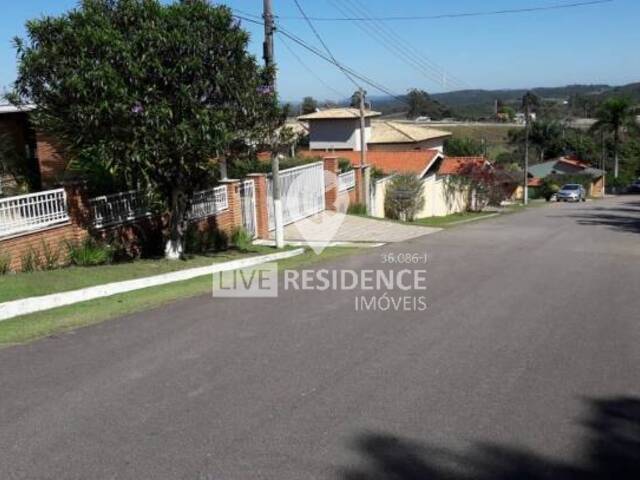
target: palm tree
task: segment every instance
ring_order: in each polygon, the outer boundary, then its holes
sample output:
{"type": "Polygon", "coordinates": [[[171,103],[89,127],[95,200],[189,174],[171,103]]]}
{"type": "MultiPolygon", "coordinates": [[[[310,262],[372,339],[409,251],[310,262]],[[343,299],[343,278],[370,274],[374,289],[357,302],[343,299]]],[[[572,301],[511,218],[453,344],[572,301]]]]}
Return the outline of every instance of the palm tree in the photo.
{"type": "Polygon", "coordinates": [[[614,178],[618,178],[619,172],[619,158],[618,154],[621,131],[623,127],[635,127],[635,117],[631,101],[627,98],[621,97],[613,97],[604,101],[598,110],[597,115],[597,122],[592,126],[592,130],[600,130],[598,131],[613,133],[614,143],[614,178]]]}

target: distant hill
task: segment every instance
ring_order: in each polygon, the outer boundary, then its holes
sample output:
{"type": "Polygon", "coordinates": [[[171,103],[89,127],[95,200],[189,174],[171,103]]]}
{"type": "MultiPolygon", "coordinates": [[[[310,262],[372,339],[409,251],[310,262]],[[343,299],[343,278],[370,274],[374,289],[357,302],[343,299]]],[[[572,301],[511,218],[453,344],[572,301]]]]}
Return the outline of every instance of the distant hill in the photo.
{"type": "MultiPolygon", "coordinates": [[[[529,89],[463,90],[441,93],[431,94],[430,98],[452,109],[454,116],[472,118],[489,117],[493,114],[495,101],[499,99],[502,103],[518,106],[523,95],[529,90],[542,99],[548,101],[563,102],[577,96],[582,96],[594,99],[594,101],[600,101],[609,96],[618,95],[625,95],[630,97],[635,101],[640,103],[640,82],[621,86],[612,86],[603,84],[587,85],[571,85],[560,87],[542,87],[529,89]]],[[[406,110],[406,104],[393,97],[371,97],[374,108],[386,114],[396,114],[406,110]]]]}
{"type": "MultiPolygon", "coordinates": [[[[580,97],[590,99],[595,104],[610,96],[620,95],[629,97],[636,102],[640,104],[640,82],[619,86],[612,86],[604,84],[584,85],[570,85],[559,87],[541,87],[529,89],[503,89],[491,90],[473,89],[431,94],[429,96],[433,109],[432,114],[434,118],[449,114],[448,109],[452,116],[459,118],[489,118],[493,116],[495,101],[499,100],[504,104],[519,108],[522,96],[529,90],[543,100],[553,103],[557,102],[563,115],[585,116],[579,109],[568,107],[562,107],[563,102],[580,97]]],[[[406,116],[407,104],[401,99],[405,96],[396,97],[386,96],[369,96],[373,109],[381,112],[388,118],[402,118],[406,116]]],[[[337,105],[344,106],[349,105],[349,99],[338,101],[337,105]]],[[[292,103],[294,115],[298,112],[299,103],[292,103]]]]}

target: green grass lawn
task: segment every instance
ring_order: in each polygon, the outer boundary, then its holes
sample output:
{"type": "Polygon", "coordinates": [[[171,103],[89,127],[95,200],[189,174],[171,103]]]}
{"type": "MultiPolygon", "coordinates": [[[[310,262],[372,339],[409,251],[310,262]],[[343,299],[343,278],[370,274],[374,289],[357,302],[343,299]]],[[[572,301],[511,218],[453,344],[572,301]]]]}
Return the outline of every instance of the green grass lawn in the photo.
{"type": "Polygon", "coordinates": [[[430,217],[421,219],[417,219],[412,223],[425,226],[444,228],[455,224],[459,222],[474,220],[495,215],[491,212],[462,212],[440,217],[430,217]]]}
{"type": "Polygon", "coordinates": [[[495,124],[485,125],[480,124],[468,125],[461,124],[461,125],[450,126],[448,125],[444,126],[440,129],[453,133],[453,137],[462,138],[468,137],[477,140],[481,140],[485,138],[488,144],[506,144],[508,139],[508,131],[513,128],[518,128],[511,125],[499,125],[495,124]]]}
{"type": "Polygon", "coordinates": [[[0,302],[67,291],[107,283],[151,276],[186,269],[206,266],[215,263],[275,252],[274,248],[262,246],[252,246],[250,252],[241,252],[232,249],[209,255],[193,255],[184,260],[173,261],[163,259],[143,260],[92,267],[72,267],[48,271],[41,271],[0,276],[0,302]]]}
{"type": "MultiPolygon", "coordinates": [[[[212,288],[212,275],[207,275],[193,279],[112,296],[6,320],[0,322],[0,346],[22,343],[46,336],[101,322],[110,319],[160,306],[175,300],[191,297],[210,292],[212,288]]],[[[137,274],[128,274],[118,268],[125,267],[134,270],[138,262],[129,264],[100,267],[71,269],[25,274],[38,281],[21,280],[22,284],[21,291],[38,291],[48,293],[64,290],[53,285],[45,286],[31,285],[43,282],[63,282],[61,274],[73,272],[70,276],[76,280],[70,280],[65,284],[68,289],[97,284],[96,278],[111,281],[129,279],[148,274],[161,273],[180,269],[174,262],[155,261],[157,266],[152,265],[154,261],[149,261],[149,265],[142,261],[137,274]],[[101,269],[111,271],[114,267],[118,273],[104,274],[96,273],[101,269]],[[82,280],[82,277],[90,277],[95,280],[82,280]]],[[[300,268],[333,258],[362,251],[356,248],[336,247],[325,249],[321,255],[317,255],[311,250],[306,250],[304,254],[277,262],[280,268],[300,268]]],[[[181,264],[186,268],[209,265],[213,261],[223,261],[241,257],[231,255],[225,258],[219,257],[196,257],[181,264]]],[[[4,295],[4,289],[13,281],[20,279],[20,274],[2,278],[0,288],[4,295]]],[[[273,247],[260,247],[260,253],[275,253],[273,247]]]]}

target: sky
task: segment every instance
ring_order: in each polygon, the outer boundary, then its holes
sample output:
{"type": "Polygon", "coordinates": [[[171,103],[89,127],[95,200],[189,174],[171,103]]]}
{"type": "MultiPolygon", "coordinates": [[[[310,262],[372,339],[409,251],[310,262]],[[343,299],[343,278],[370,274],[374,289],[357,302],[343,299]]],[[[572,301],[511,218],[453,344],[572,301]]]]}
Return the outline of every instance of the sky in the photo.
{"type": "MultiPolygon", "coordinates": [[[[420,88],[430,93],[471,88],[493,89],[604,83],[616,85],[640,81],[640,27],[640,0],[614,0],[607,3],[565,9],[501,15],[386,22],[381,25],[366,23],[313,21],[314,26],[336,59],[396,94],[403,94],[410,88],[420,88]]],[[[575,2],[579,0],[398,0],[299,0],[307,15],[317,17],[344,17],[345,13],[380,17],[393,16],[422,16],[556,5],[575,2]]],[[[278,34],[275,43],[275,56],[278,67],[278,89],[282,100],[297,101],[308,94],[322,100],[347,98],[356,87],[340,70],[278,34]]],[[[22,0],[5,2],[0,20],[0,89],[6,90],[16,78],[16,59],[11,39],[16,36],[25,37],[24,25],[27,20],[45,15],[57,15],[77,6],[77,0],[22,0]]],[[[274,10],[282,27],[320,49],[321,45],[308,25],[301,17],[294,0],[273,0],[274,10]]],[[[262,53],[263,26],[241,21],[251,35],[250,51],[260,59],[262,53]]],[[[221,2],[235,9],[255,15],[261,15],[262,0],[227,0],[221,2]]],[[[370,86],[363,85],[372,97],[383,93],[370,86]]]]}

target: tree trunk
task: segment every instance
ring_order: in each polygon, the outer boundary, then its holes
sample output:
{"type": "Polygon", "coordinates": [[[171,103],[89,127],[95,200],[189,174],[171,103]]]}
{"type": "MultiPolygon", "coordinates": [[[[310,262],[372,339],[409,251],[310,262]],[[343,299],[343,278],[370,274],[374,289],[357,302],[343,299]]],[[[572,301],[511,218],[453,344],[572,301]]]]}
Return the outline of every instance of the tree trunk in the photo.
{"type": "Polygon", "coordinates": [[[182,258],[184,251],[184,228],[186,208],[186,199],[183,191],[178,188],[174,188],[171,193],[171,206],[169,232],[169,236],[165,246],[165,258],[173,260],[182,258]]]}

